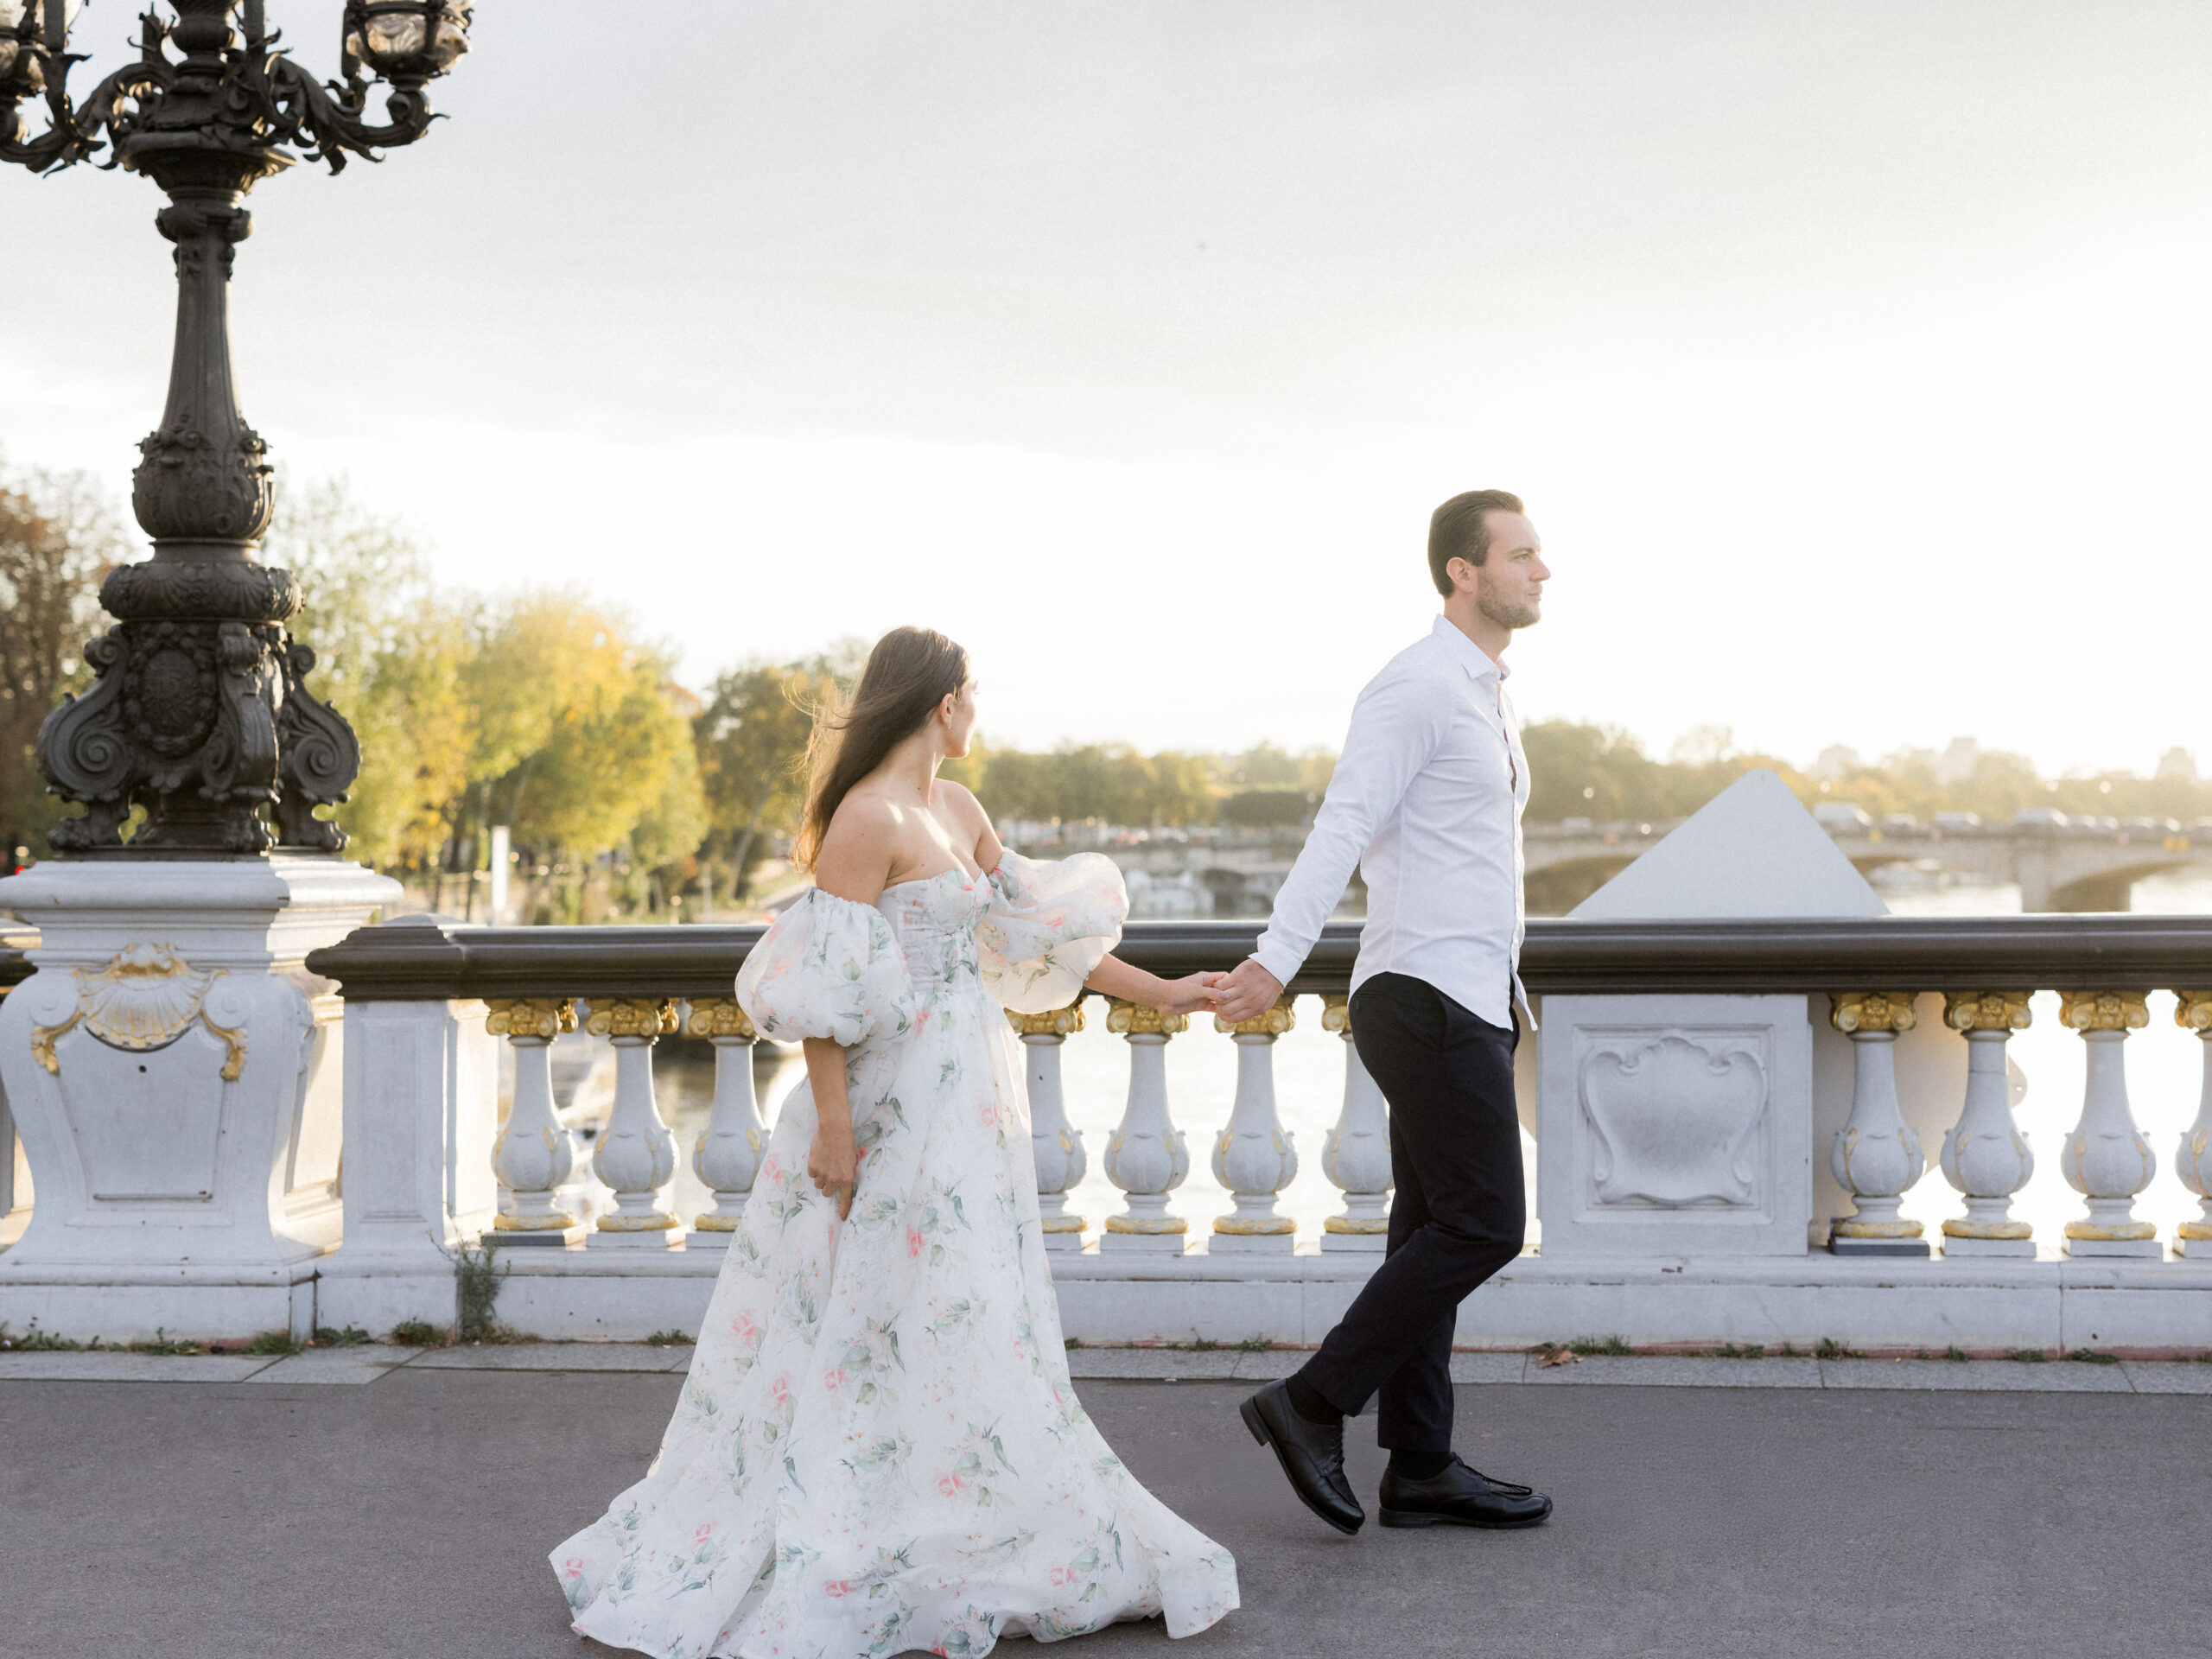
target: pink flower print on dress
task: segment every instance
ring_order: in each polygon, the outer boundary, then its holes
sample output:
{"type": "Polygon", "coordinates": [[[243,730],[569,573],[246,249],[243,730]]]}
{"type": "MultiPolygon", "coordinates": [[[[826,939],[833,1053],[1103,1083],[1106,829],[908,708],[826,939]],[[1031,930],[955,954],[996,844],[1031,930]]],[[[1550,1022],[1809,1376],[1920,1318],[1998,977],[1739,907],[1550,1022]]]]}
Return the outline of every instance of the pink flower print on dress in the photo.
{"type": "Polygon", "coordinates": [[[910,1229],[907,1234],[907,1247],[911,1258],[918,1258],[925,1246],[924,1236],[919,1230],[910,1229]]]}
{"type": "Polygon", "coordinates": [[[1073,1566],[1061,1565],[1051,1568],[1048,1574],[1048,1581],[1055,1587],[1070,1586],[1078,1582],[1078,1574],[1073,1566]]]}
{"type": "Polygon", "coordinates": [[[695,1545],[703,1547],[709,1541],[714,1530],[714,1522],[707,1522],[699,1525],[695,1530],[694,1538],[695,1545]]]}
{"type": "Polygon", "coordinates": [[[759,1333],[758,1327],[749,1315],[741,1313],[730,1324],[729,1328],[733,1336],[740,1344],[750,1346],[753,1344],[759,1333]]]}
{"type": "Polygon", "coordinates": [[[790,1398],[789,1386],[787,1378],[780,1376],[775,1380],[771,1389],[772,1398],[779,1408],[788,1405],[790,1398]]]}
{"type": "Polygon", "coordinates": [[[848,1374],[842,1367],[830,1367],[823,1372],[823,1383],[826,1389],[833,1394],[839,1390],[849,1379],[848,1374]]]}
{"type": "Polygon", "coordinates": [[[949,1497],[956,1497],[964,1491],[967,1483],[963,1477],[956,1473],[946,1473],[938,1478],[937,1485],[941,1495],[949,1497]]]}
{"type": "Polygon", "coordinates": [[[996,1098],[985,1100],[981,1109],[980,1120],[985,1127],[996,1128],[999,1119],[996,1098]]]}
{"type": "Polygon", "coordinates": [[[842,1599],[855,1592],[855,1586],[851,1580],[837,1580],[825,1581],[822,1586],[824,1595],[831,1599],[842,1599]]]}

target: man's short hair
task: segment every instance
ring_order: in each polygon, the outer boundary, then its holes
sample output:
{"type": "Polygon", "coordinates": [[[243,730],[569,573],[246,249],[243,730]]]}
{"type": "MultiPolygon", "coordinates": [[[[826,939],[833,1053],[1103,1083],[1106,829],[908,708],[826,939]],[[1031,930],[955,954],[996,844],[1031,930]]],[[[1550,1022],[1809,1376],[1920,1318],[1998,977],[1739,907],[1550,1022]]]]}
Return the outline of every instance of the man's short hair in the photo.
{"type": "Polygon", "coordinates": [[[1428,560],[1433,579],[1440,594],[1448,598],[1454,589],[1446,568],[1452,558],[1463,557],[1479,569],[1485,562],[1491,537],[1485,516],[1493,510],[1520,513],[1526,512],[1521,499],[1507,491],[1491,489],[1466,492],[1446,500],[1433,512],[1428,543],[1428,560]]]}

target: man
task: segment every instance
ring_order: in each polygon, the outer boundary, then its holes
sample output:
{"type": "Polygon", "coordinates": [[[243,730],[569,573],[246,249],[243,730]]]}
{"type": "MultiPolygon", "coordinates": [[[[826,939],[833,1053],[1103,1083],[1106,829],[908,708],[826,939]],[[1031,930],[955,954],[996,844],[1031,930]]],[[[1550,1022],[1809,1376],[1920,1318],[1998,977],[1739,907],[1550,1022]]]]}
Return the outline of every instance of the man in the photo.
{"type": "Polygon", "coordinates": [[[1516,496],[1493,489],[1456,495],[1432,515],[1427,560],[1444,607],[1429,636],[1395,656],[1361,692],[1325,803],[1255,952],[1218,987],[1224,1019],[1248,1020],[1271,1006],[1306,957],[1358,863],[1370,893],[1349,1006],[1353,1042],[1389,1103],[1395,1192],[1385,1259],[1315,1356],[1294,1376],[1259,1390],[1240,1409],[1255,1438],[1273,1448],[1299,1497],[1325,1522],[1351,1534],[1365,1516],[1343,1472],[1343,1421],[1379,1392],[1378,1442],[1392,1453],[1379,1497],[1385,1527],[1535,1525],[1551,1512],[1549,1498],[1480,1475],[1452,1454],[1449,1358],[1459,1301],[1521,1251],[1526,1214],[1513,1071],[1523,912],[1520,822],[1529,784],[1502,658],[1515,631],[1537,623],[1548,570],[1535,530],[1516,496]]]}

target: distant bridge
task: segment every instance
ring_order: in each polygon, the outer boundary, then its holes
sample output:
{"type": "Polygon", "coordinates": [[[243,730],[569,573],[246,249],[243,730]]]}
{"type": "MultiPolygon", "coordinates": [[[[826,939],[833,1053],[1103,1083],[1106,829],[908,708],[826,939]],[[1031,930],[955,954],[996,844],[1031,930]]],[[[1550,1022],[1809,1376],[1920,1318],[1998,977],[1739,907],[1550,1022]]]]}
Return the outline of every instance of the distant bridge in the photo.
{"type": "MultiPolygon", "coordinates": [[[[2212,868],[2212,822],[2183,826],[2171,820],[2075,820],[1952,825],[1823,823],[1837,846],[1864,875],[1883,866],[1905,863],[1932,870],[1970,873],[1993,883],[2017,883],[2024,912],[2126,911],[2133,883],[2159,872],[2190,867],[2212,868]]],[[[1572,818],[1561,823],[1524,825],[1524,843],[1533,902],[1539,887],[1563,895],[1592,891],[1675,828],[1681,819],[1597,824],[1572,818]]]]}

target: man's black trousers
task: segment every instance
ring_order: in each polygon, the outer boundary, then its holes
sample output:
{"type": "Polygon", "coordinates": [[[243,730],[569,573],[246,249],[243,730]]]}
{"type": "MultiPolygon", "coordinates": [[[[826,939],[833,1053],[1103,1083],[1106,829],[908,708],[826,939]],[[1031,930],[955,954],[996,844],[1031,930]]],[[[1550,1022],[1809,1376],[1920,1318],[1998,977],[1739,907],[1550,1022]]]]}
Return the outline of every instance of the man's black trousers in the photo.
{"type": "Polygon", "coordinates": [[[1377,1441],[1383,1447],[1423,1457],[1451,1450],[1453,1405],[1448,1364],[1459,1306],[1463,1299],[1518,1254],[1524,1238],[1525,1196],[1512,1068],[1517,1032],[1488,1023],[1421,979],[1386,972],[1363,981],[1349,1004],[1352,1036],[1359,1056],[1389,1103],[1395,1189],[1385,1259],[1300,1375],[1323,1397],[1350,1415],[1379,1392],[1377,1441]]]}

